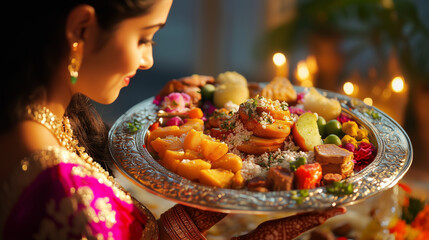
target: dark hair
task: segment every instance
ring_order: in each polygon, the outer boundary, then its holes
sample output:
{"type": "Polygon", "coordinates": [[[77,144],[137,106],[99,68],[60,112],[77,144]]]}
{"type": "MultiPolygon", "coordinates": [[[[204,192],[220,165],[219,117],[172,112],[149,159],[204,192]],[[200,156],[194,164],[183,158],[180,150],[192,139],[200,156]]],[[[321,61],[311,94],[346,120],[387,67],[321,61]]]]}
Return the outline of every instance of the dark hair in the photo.
{"type": "MultiPolygon", "coordinates": [[[[65,34],[65,27],[67,16],[72,9],[81,4],[87,4],[94,7],[98,24],[106,34],[114,30],[118,23],[125,19],[141,15],[149,11],[155,0],[58,0],[32,1],[24,2],[11,0],[2,5],[3,14],[1,23],[3,34],[3,47],[6,53],[6,59],[3,59],[3,75],[1,80],[4,84],[0,89],[0,107],[2,114],[0,121],[0,133],[6,132],[15,126],[23,117],[25,106],[32,102],[33,98],[39,89],[45,89],[52,79],[54,70],[60,68],[59,64],[61,59],[68,56],[70,51],[65,34]],[[21,17],[17,21],[13,22],[12,14],[21,17]],[[2,19],[7,15],[7,19],[2,19]]],[[[74,132],[81,145],[87,149],[88,154],[97,160],[103,159],[106,147],[107,129],[85,95],[77,94],[72,99],[65,113],[70,119],[74,132]]]]}

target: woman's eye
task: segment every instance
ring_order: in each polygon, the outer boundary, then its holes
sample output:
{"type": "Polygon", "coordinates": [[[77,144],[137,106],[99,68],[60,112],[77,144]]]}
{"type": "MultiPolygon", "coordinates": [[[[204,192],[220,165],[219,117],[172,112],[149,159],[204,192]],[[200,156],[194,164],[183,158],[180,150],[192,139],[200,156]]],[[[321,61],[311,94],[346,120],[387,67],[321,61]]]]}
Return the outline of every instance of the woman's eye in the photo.
{"type": "Polygon", "coordinates": [[[142,39],[140,40],[139,41],[139,45],[149,45],[153,46],[156,45],[156,42],[152,40],[146,39],[142,39]]]}

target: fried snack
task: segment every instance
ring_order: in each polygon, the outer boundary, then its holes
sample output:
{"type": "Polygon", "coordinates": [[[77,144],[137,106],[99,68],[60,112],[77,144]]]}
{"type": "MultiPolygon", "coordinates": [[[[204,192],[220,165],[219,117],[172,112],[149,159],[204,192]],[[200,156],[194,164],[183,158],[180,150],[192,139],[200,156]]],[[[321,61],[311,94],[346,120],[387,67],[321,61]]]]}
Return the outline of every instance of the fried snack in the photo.
{"type": "Polygon", "coordinates": [[[291,83],[287,78],[281,77],[276,77],[264,88],[262,89],[261,94],[262,96],[273,100],[286,101],[287,103],[291,103],[295,102],[297,98],[297,94],[291,83]]]}
{"type": "Polygon", "coordinates": [[[185,77],[178,79],[173,79],[166,83],[159,93],[158,95],[162,97],[166,96],[173,92],[183,92],[189,94],[192,100],[192,103],[196,105],[201,99],[201,92],[200,94],[201,89],[200,88],[206,84],[210,83],[210,84],[214,83],[214,78],[211,76],[200,75],[194,74],[195,75],[185,77]]]}

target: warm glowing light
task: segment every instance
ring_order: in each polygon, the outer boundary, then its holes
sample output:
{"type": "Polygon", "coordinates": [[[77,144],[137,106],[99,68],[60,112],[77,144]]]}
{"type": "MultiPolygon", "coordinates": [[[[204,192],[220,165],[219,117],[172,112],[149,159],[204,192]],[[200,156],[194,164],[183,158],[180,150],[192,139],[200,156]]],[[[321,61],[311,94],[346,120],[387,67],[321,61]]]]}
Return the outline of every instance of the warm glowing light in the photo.
{"type": "Polygon", "coordinates": [[[354,90],[355,87],[354,87],[353,83],[349,82],[345,82],[347,83],[344,83],[343,88],[344,92],[348,95],[349,95],[353,94],[354,90]]]}
{"type": "Polygon", "coordinates": [[[371,106],[373,105],[373,99],[369,97],[367,97],[363,99],[363,102],[368,105],[371,106]]]}
{"type": "Polygon", "coordinates": [[[273,61],[276,66],[281,66],[285,64],[286,62],[286,58],[284,54],[280,53],[275,53],[273,56],[273,61]]]}
{"type": "Polygon", "coordinates": [[[310,80],[304,80],[301,82],[301,86],[306,87],[313,87],[313,82],[310,80]]]}
{"type": "Polygon", "coordinates": [[[306,61],[309,71],[311,74],[315,74],[316,73],[318,69],[317,62],[315,57],[311,55],[307,57],[306,61]]]}
{"type": "Polygon", "coordinates": [[[307,65],[305,61],[299,61],[297,65],[297,78],[301,81],[308,80],[310,76],[310,73],[307,65]]]}
{"type": "Polygon", "coordinates": [[[404,89],[404,85],[405,85],[404,81],[402,77],[395,77],[391,82],[391,87],[393,91],[398,93],[403,91],[404,89]]]}
{"type": "Polygon", "coordinates": [[[391,97],[392,93],[392,92],[389,88],[385,88],[382,93],[383,94],[381,94],[383,98],[387,99],[391,97]]]}

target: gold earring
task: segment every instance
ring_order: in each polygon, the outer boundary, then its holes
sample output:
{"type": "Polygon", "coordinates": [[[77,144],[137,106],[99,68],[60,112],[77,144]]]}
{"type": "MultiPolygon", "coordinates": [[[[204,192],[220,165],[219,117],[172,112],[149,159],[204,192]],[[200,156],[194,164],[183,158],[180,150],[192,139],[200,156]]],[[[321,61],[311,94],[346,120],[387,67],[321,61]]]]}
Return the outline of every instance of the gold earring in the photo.
{"type": "Polygon", "coordinates": [[[72,44],[70,59],[68,67],[68,69],[70,73],[70,80],[73,85],[77,82],[78,74],[82,60],[83,54],[83,45],[84,45],[83,41],[77,41],[72,44]]]}

